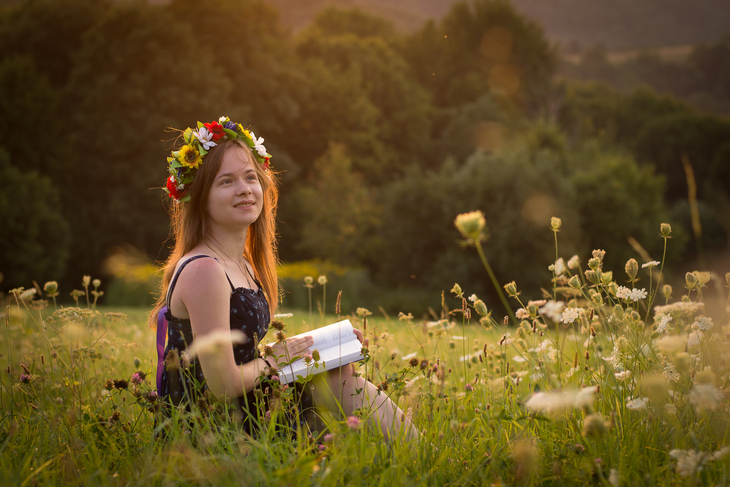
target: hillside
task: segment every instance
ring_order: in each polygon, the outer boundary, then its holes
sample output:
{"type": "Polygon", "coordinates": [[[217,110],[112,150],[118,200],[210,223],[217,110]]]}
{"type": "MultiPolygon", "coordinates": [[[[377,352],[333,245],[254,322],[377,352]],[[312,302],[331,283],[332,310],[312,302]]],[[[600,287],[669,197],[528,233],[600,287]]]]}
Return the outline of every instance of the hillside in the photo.
{"type": "MultiPolygon", "coordinates": [[[[730,3],[726,0],[704,0],[700,2],[689,0],[614,0],[610,2],[588,2],[584,0],[511,0],[522,13],[542,24],[549,38],[564,44],[574,41],[582,48],[599,43],[612,50],[714,42],[730,30],[730,3]]],[[[265,0],[280,9],[282,21],[297,31],[312,20],[320,9],[330,5],[345,7],[357,7],[370,13],[388,18],[403,30],[415,30],[427,19],[441,17],[456,0],[400,0],[396,3],[389,0],[265,0]]]]}

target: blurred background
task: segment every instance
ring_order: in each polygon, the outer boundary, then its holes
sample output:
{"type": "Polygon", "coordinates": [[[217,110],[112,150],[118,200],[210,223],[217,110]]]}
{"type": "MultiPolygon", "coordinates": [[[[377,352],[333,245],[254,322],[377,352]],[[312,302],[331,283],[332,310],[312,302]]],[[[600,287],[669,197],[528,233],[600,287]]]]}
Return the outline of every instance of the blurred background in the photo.
{"type": "Polygon", "coordinates": [[[440,306],[440,295],[455,284],[499,307],[474,249],[464,249],[452,221],[458,213],[482,209],[490,231],[485,250],[501,283],[515,280],[527,298],[540,298],[540,288],[549,288],[555,249],[549,218],[562,217],[558,254],[566,260],[576,253],[585,262],[594,247],[607,250],[606,267],[622,277],[626,259],[662,260],[661,222],[670,222],[673,230],[666,259],[668,281],[679,281],[687,270],[710,270],[722,276],[730,267],[730,8],[725,0],[658,0],[595,2],[576,0],[398,0],[171,0],[167,1],[87,0],[0,1],[0,289],[4,291],[57,279],[65,301],[84,275],[102,278],[105,304],[148,306],[156,293],[156,266],[170,252],[168,200],[161,191],[173,135],[166,127],[183,128],[226,115],[263,136],[275,169],[281,171],[280,244],[286,306],[306,307],[308,298],[303,276],[327,275],[327,312],[343,289],[343,313],[357,306],[418,313],[440,306]]]}

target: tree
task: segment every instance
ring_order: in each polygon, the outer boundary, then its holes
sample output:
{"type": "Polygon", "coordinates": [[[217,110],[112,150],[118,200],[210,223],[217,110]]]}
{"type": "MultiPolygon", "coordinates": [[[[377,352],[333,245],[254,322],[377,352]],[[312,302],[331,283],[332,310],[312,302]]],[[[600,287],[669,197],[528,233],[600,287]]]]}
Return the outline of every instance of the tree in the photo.
{"type": "Polygon", "coordinates": [[[4,275],[3,286],[9,288],[22,286],[31,287],[33,280],[42,283],[48,280],[59,279],[65,269],[68,254],[69,228],[59,209],[59,195],[51,180],[35,171],[22,172],[11,164],[9,154],[0,148],[0,220],[3,224],[2,237],[0,241],[0,272],[4,275]]]}

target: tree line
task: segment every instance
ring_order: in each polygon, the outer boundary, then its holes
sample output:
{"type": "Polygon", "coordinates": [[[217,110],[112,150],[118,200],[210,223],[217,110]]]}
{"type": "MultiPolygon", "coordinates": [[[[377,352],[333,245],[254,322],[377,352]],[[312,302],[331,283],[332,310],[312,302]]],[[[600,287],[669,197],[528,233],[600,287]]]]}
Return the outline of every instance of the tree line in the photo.
{"type": "Polygon", "coordinates": [[[675,229],[671,258],[676,263],[696,253],[687,206],[683,155],[694,167],[705,228],[714,236],[701,242],[710,249],[727,246],[729,122],[644,88],[627,94],[605,86],[556,78],[557,54],[540,27],[502,0],[456,2],[446,16],[406,35],[388,22],[354,9],[327,9],[295,37],[280,25],[275,9],[261,1],[213,0],[205,3],[177,0],[164,5],[100,0],[36,0],[0,10],[0,93],[0,182],[1,262],[4,289],[55,278],[70,289],[83,273],[98,275],[113,248],[128,244],[157,260],[164,259],[170,246],[165,200],[158,189],[166,177],[164,161],[174,138],[164,127],[181,128],[225,115],[249,125],[265,139],[275,168],[283,172],[280,216],[281,258],[290,262],[323,256],[341,266],[366,269],[373,288],[393,296],[394,307],[408,301],[422,306],[425,296],[458,283],[489,298],[489,291],[475,255],[461,248],[453,220],[457,213],[479,209],[486,213],[491,237],[486,247],[498,277],[533,290],[546,285],[525,262],[550,264],[555,258],[549,217],[562,216],[561,253],[607,248],[618,270],[629,256],[625,243],[630,236],[659,258],[658,224],[670,220],[675,229]]]}

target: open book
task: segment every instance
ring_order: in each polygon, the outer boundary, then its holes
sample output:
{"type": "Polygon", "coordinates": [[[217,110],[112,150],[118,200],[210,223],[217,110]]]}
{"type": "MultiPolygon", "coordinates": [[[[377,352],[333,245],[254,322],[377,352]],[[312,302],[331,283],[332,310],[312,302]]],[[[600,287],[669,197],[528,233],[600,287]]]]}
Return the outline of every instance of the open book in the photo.
{"type": "Polygon", "coordinates": [[[295,336],[298,337],[311,336],[314,342],[310,349],[319,351],[320,358],[317,368],[312,360],[307,365],[302,357],[289,365],[284,366],[279,372],[281,383],[291,383],[299,376],[305,377],[343,366],[364,359],[362,355],[362,345],[355,334],[350,321],[346,319],[342,321],[310,331],[295,336]]]}

